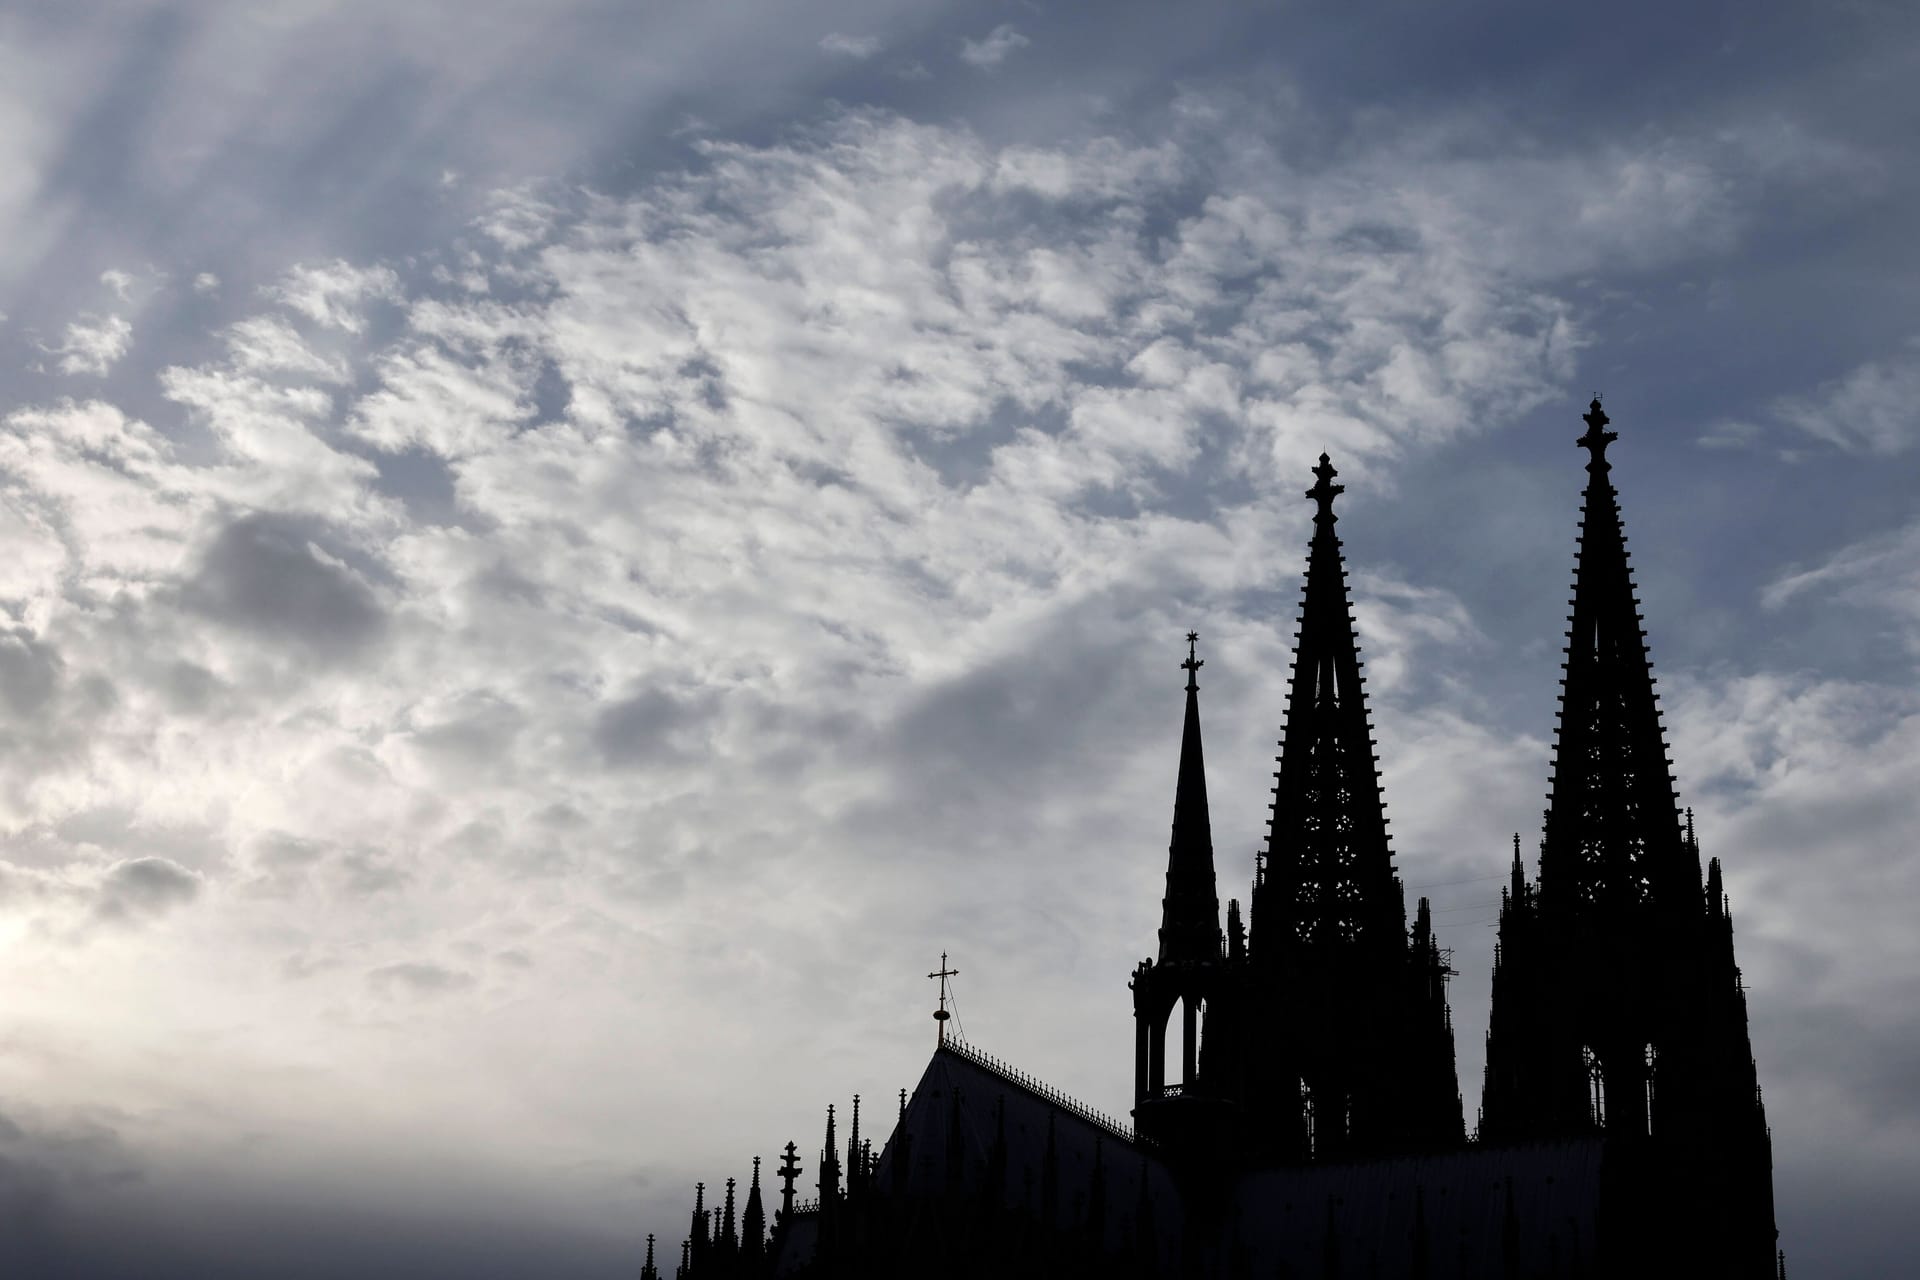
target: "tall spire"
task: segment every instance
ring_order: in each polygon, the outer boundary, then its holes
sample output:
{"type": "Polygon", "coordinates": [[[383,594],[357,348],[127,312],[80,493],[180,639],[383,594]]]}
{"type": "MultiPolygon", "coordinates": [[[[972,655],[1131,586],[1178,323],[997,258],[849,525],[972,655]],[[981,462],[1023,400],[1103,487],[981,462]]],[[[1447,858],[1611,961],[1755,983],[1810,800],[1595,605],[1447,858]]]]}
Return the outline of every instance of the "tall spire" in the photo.
{"type": "Polygon", "coordinates": [[[856,1093],[853,1097],[853,1107],[845,1168],[847,1189],[850,1196],[857,1194],[863,1189],[862,1184],[864,1173],[859,1125],[860,1096],[856,1093]]]}
{"type": "Polygon", "coordinates": [[[1160,963],[1196,963],[1219,959],[1220,950],[1219,915],[1197,693],[1197,671],[1205,663],[1197,658],[1197,632],[1188,632],[1189,655],[1181,665],[1187,674],[1185,715],[1168,860],[1159,952],[1160,963]]]}
{"type": "Polygon", "coordinates": [[[1516,856],[1513,885],[1503,898],[1495,955],[1480,1138],[1495,1143],[1553,1140],[1584,1133],[1603,1133],[1611,1150],[1629,1150],[1644,1182],[1609,1232],[1616,1270],[1759,1275],[1775,1248],[1769,1140],[1748,1035],[1746,997],[1734,959],[1730,920],[1714,910],[1721,877],[1711,863],[1703,886],[1696,835],[1680,818],[1607,450],[1617,437],[1596,396],[1583,417],[1588,462],[1555,754],[1536,884],[1525,885],[1516,856]]]}
{"type": "Polygon", "coordinates": [[[1345,487],[1331,482],[1337,473],[1323,452],[1315,469],[1316,485],[1306,493],[1317,505],[1299,623],[1298,641],[1264,869],[1270,891],[1255,905],[1254,946],[1272,956],[1275,946],[1356,944],[1403,946],[1404,908],[1394,874],[1351,611],[1332,503],[1345,487]]]}
{"type": "Polygon", "coordinates": [[[641,1274],[641,1280],[661,1280],[655,1263],[655,1237],[654,1233],[649,1233],[646,1242],[646,1255],[641,1274]]]}
{"type": "Polygon", "coordinates": [[[708,1230],[709,1215],[704,1206],[704,1183],[699,1181],[696,1185],[696,1202],[691,1216],[689,1248],[690,1265],[696,1269],[702,1269],[707,1256],[709,1243],[708,1230]]]}
{"type": "Polygon", "coordinates": [[[1560,909],[1617,911],[1656,906],[1668,912],[1693,905],[1698,873],[1683,846],[1677,800],[1662,732],[1649,655],[1631,575],[1621,517],[1605,449],[1618,437],[1596,397],[1583,417],[1588,429],[1577,443],[1590,453],[1572,601],[1553,781],[1545,823],[1540,891],[1560,909]]]}
{"type": "Polygon", "coordinates": [[[830,1103],[827,1109],[826,1130],[818,1174],[817,1188],[823,1209],[839,1192],[840,1172],[838,1155],[836,1149],[835,1122],[835,1107],[830,1103]]]}

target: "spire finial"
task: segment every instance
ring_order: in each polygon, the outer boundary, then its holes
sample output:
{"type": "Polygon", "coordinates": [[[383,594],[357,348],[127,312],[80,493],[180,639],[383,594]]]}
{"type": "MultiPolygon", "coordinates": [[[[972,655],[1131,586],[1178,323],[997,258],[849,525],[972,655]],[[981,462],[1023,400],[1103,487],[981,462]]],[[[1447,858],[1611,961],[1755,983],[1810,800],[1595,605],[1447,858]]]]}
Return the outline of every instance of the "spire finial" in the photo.
{"type": "Polygon", "coordinates": [[[939,969],[927,975],[929,979],[938,979],[940,984],[939,993],[939,1006],[934,1015],[938,1029],[938,1044],[945,1045],[945,1024],[952,1016],[947,1009],[948,995],[948,978],[958,975],[958,971],[949,967],[947,953],[943,951],[939,969]]]}
{"type": "Polygon", "coordinates": [[[1590,451],[1589,470],[1605,471],[1611,468],[1605,456],[1606,447],[1617,439],[1619,433],[1605,430],[1610,420],[1602,408],[1600,397],[1596,394],[1590,404],[1589,409],[1582,419],[1587,425],[1588,431],[1576,441],[1577,445],[1590,451]]]}
{"type": "Polygon", "coordinates": [[[1316,523],[1331,523],[1337,519],[1332,512],[1332,500],[1344,491],[1344,486],[1330,483],[1339,472],[1331,465],[1329,455],[1323,451],[1319,458],[1319,462],[1312,472],[1317,478],[1316,486],[1306,492],[1306,496],[1315,500],[1319,508],[1315,516],[1316,523]]]}
{"type": "Polygon", "coordinates": [[[1188,672],[1187,692],[1197,692],[1197,671],[1205,662],[1196,658],[1197,632],[1189,631],[1186,636],[1189,647],[1188,659],[1180,665],[1188,672]]]}

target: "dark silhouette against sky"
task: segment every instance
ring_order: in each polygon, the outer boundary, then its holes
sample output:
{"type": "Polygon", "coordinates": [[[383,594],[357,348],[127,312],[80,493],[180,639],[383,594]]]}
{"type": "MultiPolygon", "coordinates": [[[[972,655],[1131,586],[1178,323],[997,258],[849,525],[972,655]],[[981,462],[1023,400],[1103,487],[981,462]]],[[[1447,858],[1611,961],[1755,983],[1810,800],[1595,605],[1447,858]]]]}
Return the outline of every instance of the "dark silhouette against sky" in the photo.
{"type": "Polygon", "coordinates": [[[1283,701],[1314,459],[1331,456],[1397,871],[1458,972],[1450,988],[1469,1128],[1513,832],[1534,840],[1549,781],[1569,542],[1582,485],[1567,412],[1603,392],[1671,760],[1705,860],[1720,857],[1774,1145],[1779,1222],[1797,1275],[1898,1276],[1920,1245],[1901,1190],[1920,1180],[1918,799],[1920,591],[1916,18],[1910,6],[1144,5],[706,4],[75,1],[0,16],[0,990],[0,1244],[50,1276],[628,1275],[699,1179],[814,1142],[823,1104],[911,1087],[928,1060],[926,973],[947,949],[968,1036],[1108,1113],[1124,1112],[1135,1081],[1124,981],[1160,925],[1168,780],[1179,762],[1167,646],[1201,631],[1216,896],[1244,898],[1283,701]]]}

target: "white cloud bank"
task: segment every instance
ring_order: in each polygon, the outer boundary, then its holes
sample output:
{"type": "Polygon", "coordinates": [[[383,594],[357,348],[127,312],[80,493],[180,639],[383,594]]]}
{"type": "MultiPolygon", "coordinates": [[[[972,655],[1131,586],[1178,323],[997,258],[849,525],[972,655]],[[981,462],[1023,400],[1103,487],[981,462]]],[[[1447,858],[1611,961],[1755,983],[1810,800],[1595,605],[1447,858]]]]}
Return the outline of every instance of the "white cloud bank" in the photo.
{"type": "MultiPolygon", "coordinates": [[[[592,1167],[611,1203],[635,1164],[674,1172],[690,1150],[748,1152],[795,1117],[763,1087],[768,1043],[784,1046],[788,1090],[805,1095],[914,1065],[870,1050],[922,1017],[912,972],[931,939],[963,934],[996,960],[971,989],[1046,1075],[1063,1063],[1103,1098],[1125,1077],[1123,1002],[1098,1002],[1148,936],[1172,764],[1175,637],[1201,620],[1218,720],[1223,879],[1257,831],[1266,738],[1276,720],[1304,530],[1303,472],[1326,448],[1359,494],[1440,444],[1497,426],[1562,392],[1580,337],[1557,283],[1571,267],[1727,234],[1702,161],[1679,150],[1527,162],[1527,202],[1502,208],[1464,198],[1488,162],[1413,138],[1328,171],[1294,168],[1254,131],[1211,151],[1184,139],[999,150],[964,132],[857,113],[774,146],[707,145],[701,166],[630,195],[509,192],[476,230],[488,249],[445,275],[334,261],[289,271],[207,362],[164,370],[158,385],[186,418],[178,439],[114,404],[64,402],[14,411],[0,433],[9,540],[0,690],[27,733],[0,757],[7,875],[89,877],[144,926],[138,955],[118,935],[72,944],[83,900],[18,894],[5,917],[27,940],[3,961],[15,1016],[101,1051],[58,1079],[0,1061],[0,1084],[76,1102],[125,1088],[120,1062],[174,1061],[136,1082],[154,1115],[201,1109],[212,1044],[237,1124],[299,1132],[304,1114],[348,1112],[495,1167],[592,1167]],[[26,976],[57,946],[99,1000],[26,976]],[[1118,1037],[1111,1064],[1090,1066],[1084,1047],[1118,1037]]],[[[1393,798],[1431,838],[1469,811],[1492,828],[1427,865],[1498,863],[1503,814],[1532,812],[1516,746],[1443,705],[1382,710],[1393,798]]],[[[1413,652],[1478,644],[1473,622],[1444,591],[1362,579],[1369,643],[1387,708],[1413,652]]]]}

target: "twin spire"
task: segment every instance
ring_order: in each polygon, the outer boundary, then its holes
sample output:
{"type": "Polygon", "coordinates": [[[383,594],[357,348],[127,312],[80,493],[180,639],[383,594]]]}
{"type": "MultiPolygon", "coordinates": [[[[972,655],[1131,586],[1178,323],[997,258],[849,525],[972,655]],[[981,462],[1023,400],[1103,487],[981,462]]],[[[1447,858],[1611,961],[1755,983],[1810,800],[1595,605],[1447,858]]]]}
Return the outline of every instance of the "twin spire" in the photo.
{"type": "MultiPolygon", "coordinates": [[[[1310,944],[1398,939],[1404,927],[1404,908],[1393,872],[1357,644],[1332,504],[1344,490],[1326,453],[1321,454],[1307,496],[1316,503],[1295,663],[1264,871],[1276,891],[1259,895],[1271,917],[1254,921],[1269,942],[1310,944]]],[[[1187,695],[1158,961],[1203,961],[1220,955],[1219,916],[1197,697],[1197,633],[1188,632],[1187,695]]]]}
{"type": "Polygon", "coordinates": [[[1657,696],[1606,447],[1618,437],[1596,397],[1583,419],[1588,431],[1576,442],[1590,454],[1567,637],[1564,686],[1542,853],[1541,893],[1569,911],[1675,910],[1692,905],[1699,881],[1697,858],[1688,856],[1660,720],[1657,696]]]}
{"type": "Polygon", "coordinates": [[[1265,892],[1256,896],[1255,945],[1403,944],[1404,908],[1394,876],[1359,655],[1332,504],[1345,487],[1332,482],[1337,472],[1324,452],[1313,471],[1317,483],[1305,494],[1317,504],[1297,636],[1296,656],[1265,861],[1265,892]]]}
{"type": "Polygon", "coordinates": [[[1254,884],[1250,938],[1233,903],[1221,938],[1200,739],[1195,636],[1189,633],[1187,702],[1158,961],[1135,969],[1136,1121],[1150,1138],[1190,1148],[1245,1144],[1284,1159],[1326,1159],[1445,1146],[1463,1136],[1441,957],[1424,907],[1415,936],[1408,934],[1402,890],[1393,867],[1333,502],[1344,491],[1324,453],[1306,495],[1316,506],[1265,866],[1254,884]],[[1179,1084],[1168,1081],[1169,1019],[1177,1003],[1181,1008],[1179,1084]],[[1196,1009],[1206,1012],[1202,1046],[1196,1009]]]}

